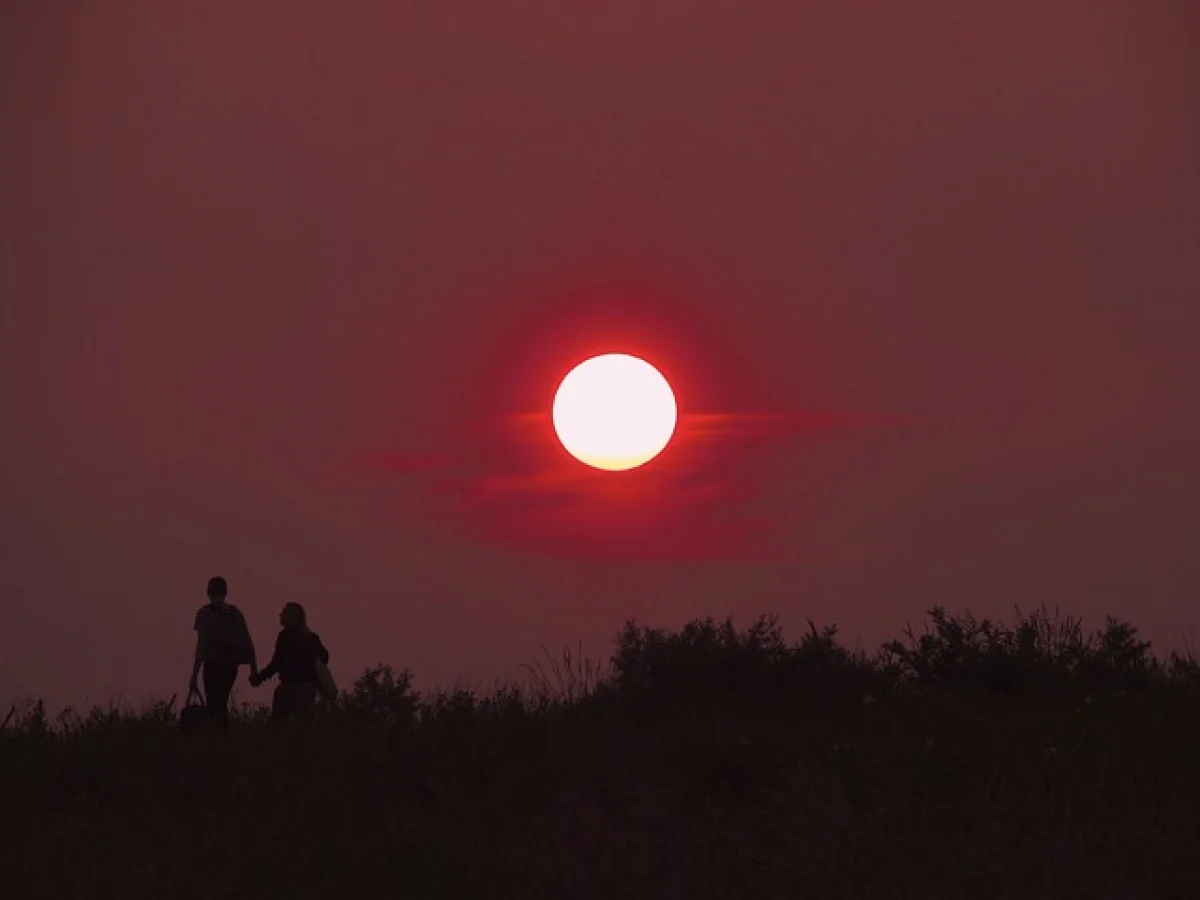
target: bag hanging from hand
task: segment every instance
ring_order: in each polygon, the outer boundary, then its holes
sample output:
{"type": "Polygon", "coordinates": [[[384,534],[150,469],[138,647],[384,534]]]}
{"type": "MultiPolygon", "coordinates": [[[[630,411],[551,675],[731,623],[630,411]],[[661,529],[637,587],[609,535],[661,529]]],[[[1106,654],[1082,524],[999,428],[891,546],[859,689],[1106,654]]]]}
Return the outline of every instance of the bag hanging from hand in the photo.
{"type": "Polygon", "coordinates": [[[209,711],[203,696],[197,688],[189,692],[187,700],[179,715],[179,725],[181,730],[186,733],[193,733],[203,728],[209,724],[209,711]]]}
{"type": "Polygon", "coordinates": [[[320,658],[316,658],[315,665],[318,690],[321,697],[326,700],[335,700],[338,695],[338,690],[336,684],[328,667],[320,658]]]}

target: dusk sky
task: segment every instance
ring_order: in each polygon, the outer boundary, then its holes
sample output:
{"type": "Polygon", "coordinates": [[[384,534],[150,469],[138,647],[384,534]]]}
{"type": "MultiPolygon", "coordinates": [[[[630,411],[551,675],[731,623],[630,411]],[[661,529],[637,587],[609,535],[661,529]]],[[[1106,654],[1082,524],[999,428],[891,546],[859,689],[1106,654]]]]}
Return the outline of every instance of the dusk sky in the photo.
{"type": "MultiPolygon", "coordinates": [[[[8,3],[0,14],[0,702],[36,694],[51,704],[186,693],[196,611],[209,575],[225,574],[265,657],[284,601],[303,602],[344,686],[376,661],[413,669],[423,686],[517,676],[519,664],[569,643],[603,659],[624,619],[677,628],[693,617],[779,613],[786,635],[799,638],[807,616],[872,649],[936,604],[1002,618],[1046,602],[1097,627],[1107,612],[1131,620],[1163,647],[1177,646],[1197,623],[1200,521],[1200,360],[1200,15],[1191,1],[1033,0],[1012,3],[714,2],[146,3],[8,3]],[[639,352],[672,380],[682,414],[677,440],[643,471],[586,472],[555,444],[548,408],[559,378],[592,351],[639,352]]],[[[270,700],[240,681],[237,699],[270,700]]]]}

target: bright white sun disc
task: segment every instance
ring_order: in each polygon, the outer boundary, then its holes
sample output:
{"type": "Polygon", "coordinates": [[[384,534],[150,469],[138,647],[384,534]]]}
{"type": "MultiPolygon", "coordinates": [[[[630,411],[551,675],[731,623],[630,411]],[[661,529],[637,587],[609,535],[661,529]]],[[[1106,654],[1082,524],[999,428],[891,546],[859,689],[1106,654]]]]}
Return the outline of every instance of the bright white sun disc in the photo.
{"type": "Polygon", "coordinates": [[[675,395],[665,377],[648,362],[628,354],[607,354],[591,358],[575,367],[561,382],[554,399],[552,417],[555,430],[563,446],[573,457],[592,467],[613,471],[628,470],[644,464],[659,454],[672,438],[677,418],[675,395]]]}

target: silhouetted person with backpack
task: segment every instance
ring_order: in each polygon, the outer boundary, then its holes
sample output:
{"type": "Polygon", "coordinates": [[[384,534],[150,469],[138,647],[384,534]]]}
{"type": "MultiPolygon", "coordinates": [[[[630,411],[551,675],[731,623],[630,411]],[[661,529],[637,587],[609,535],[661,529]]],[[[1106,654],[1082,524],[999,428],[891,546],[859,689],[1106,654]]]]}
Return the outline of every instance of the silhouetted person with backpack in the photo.
{"type": "Polygon", "coordinates": [[[277,719],[310,713],[314,709],[319,689],[318,660],[323,667],[331,657],[318,636],[308,628],[305,610],[299,603],[289,602],[283,607],[279,618],[282,629],[277,638],[273,657],[266,667],[251,677],[251,684],[257,686],[278,673],[280,682],[273,693],[272,716],[277,719]]]}
{"type": "Polygon", "coordinates": [[[225,578],[219,576],[210,578],[207,589],[208,603],[197,611],[194,623],[197,639],[194,660],[189,685],[189,692],[198,692],[198,674],[203,667],[204,699],[211,719],[223,729],[229,728],[228,711],[231,692],[241,665],[249,664],[252,684],[258,673],[255,648],[243,615],[238,608],[227,602],[228,588],[225,578]]]}

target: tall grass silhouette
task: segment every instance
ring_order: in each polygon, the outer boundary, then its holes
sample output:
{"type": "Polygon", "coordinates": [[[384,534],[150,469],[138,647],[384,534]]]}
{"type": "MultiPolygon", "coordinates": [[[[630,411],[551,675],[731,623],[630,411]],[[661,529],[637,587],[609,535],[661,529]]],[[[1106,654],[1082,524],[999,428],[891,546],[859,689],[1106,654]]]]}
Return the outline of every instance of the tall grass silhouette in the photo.
{"type": "Polygon", "coordinates": [[[1131,624],[1109,617],[1098,631],[1086,632],[1080,620],[1041,607],[1006,624],[934,607],[919,634],[912,627],[871,654],[839,644],[836,627],[810,623],[798,641],[786,641],[775,617],[761,616],[744,628],[704,618],[672,631],[626,622],[605,662],[588,659],[579,645],[530,661],[517,684],[418,694],[410,671],[375,665],[309,719],[273,723],[260,707],[241,707],[229,735],[180,733],[172,699],[136,709],[112,705],[50,716],[38,700],[17,705],[0,728],[0,878],[11,896],[273,896],[594,898],[825,897],[1200,896],[1194,853],[1200,842],[1196,810],[1200,795],[1200,667],[1191,652],[1157,657],[1131,624]]]}

